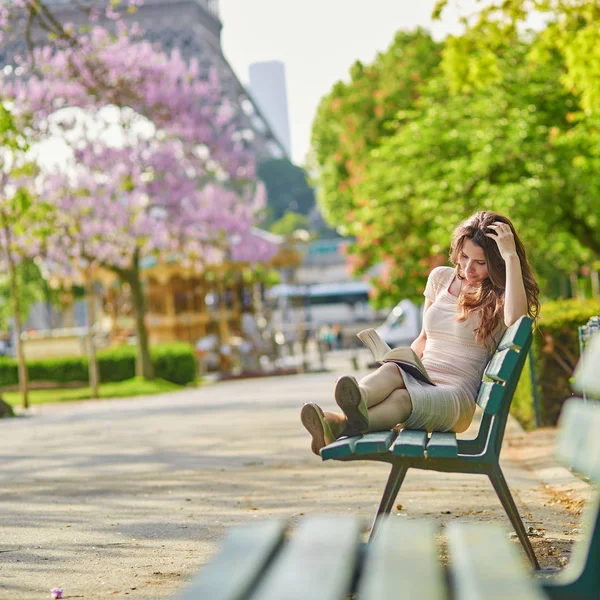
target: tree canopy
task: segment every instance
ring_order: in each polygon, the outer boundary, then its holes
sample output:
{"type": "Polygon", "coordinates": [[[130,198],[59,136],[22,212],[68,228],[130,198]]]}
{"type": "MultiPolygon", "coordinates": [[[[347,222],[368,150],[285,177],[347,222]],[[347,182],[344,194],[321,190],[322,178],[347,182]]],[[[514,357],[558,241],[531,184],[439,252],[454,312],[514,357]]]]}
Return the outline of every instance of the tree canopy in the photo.
{"type": "Polygon", "coordinates": [[[292,212],[307,216],[315,205],[315,197],[314,190],[308,185],[306,173],[302,167],[295,165],[287,159],[267,159],[258,165],[257,174],[266,187],[267,200],[266,214],[262,224],[267,227],[283,218],[287,212],[292,212]]]}
{"type": "MultiPolygon", "coordinates": [[[[596,112],[600,109],[600,29],[597,24],[600,17],[600,2],[596,0],[493,0],[484,4],[472,14],[462,16],[466,31],[460,36],[450,36],[446,42],[444,53],[445,67],[454,87],[480,87],[501,77],[499,66],[504,48],[509,47],[529,26],[541,31],[538,35],[530,34],[529,58],[538,64],[558,57],[562,68],[559,80],[568,91],[579,97],[583,109],[596,112]]],[[[459,5],[458,0],[437,0],[433,13],[434,18],[440,18],[448,5],[459,5]]]]}
{"type": "Polygon", "coordinates": [[[366,65],[358,61],[350,68],[350,82],[337,82],[330,93],[322,99],[313,122],[312,137],[312,155],[318,175],[316,180],[320,207],[327,222],[342,228],[341,234],[345,234],[344,224],[355,207],[355,189],[362,179],[372,150],[378,147],[381,141],[392,133],[389,127],[398,111],[409,109],[418,97],[421,83],[433,73],[439,64],[441,46],[425,31],[419,29],[414,32],[399,32],[386,52],[378,54],[372,64],[366,65]]]}
{"type": "Polygon", "coordinates": [[[482,53],[461,71],[455,48],[469,47],[471,30],[462,37],[448,39],[437,53],[444,61],[433,63],[422,78],[408,78],[406,68],[411,58],[395,47],[405,44],[414,49],[414,40],[402,33],[388,52],[399,53],[401,67],[387,73],[386,89],[413,83],[413,96],[389,111],[379,125],[381,135],[370,137],[375,118],[361,107],[379,95],[383,83],[369,76],[382,59],[381,55],[369,66],[351,69],[352,82],[336,84],[321,105],[313,126],[313,141],[320,200],[329,223],[356,237],[349,249],[349,260],[356,274],[364,276],[377,264],[381,268],[375,281],[377,302],[388,305],[401,297],[419,297],[431,267],[446,263],[452,231],[459,221],[480,209],[496,210],[512,218],[538,272],[545,279],[559,270],[569,273],[600,260],[600,234],[597,227],[599,209],[598,180],[594,173],[598,166],[598,121],[594,112],[582,110],[582,95],[562,82],[564,67],[563,56],[552,48],[540,60],[533,60],[532,49],[542,44],[547,32],[497,40],[491,63],[485,64],[482,53]],[[349,123],[355,124],[355,138],[371,139],[368,148],[354,152],[345,135],[349,123]],[[474,78],[478,85],[457,85],[457,76],[474,78]],[[355,177],[357,160],[361,162],[359,177],[355,177]],[[331,110],[333,106],[345,107],[343,111],[331,110]]]}

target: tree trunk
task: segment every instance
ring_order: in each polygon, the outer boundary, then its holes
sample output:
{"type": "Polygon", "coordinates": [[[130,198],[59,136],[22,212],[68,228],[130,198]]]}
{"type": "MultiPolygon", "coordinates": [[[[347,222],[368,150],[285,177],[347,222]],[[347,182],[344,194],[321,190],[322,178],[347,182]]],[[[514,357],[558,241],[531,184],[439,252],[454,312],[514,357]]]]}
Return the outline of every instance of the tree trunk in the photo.
{"type": "Polygon", "coordinates": [[[89,368],[89,380],[92,398],[99,398],[99,373],[94,340],[94,329],[96,321],[95,296],[93,282],[91,275],[86,273],[85,278],[87,305],[87,348],[89,368]]]}
{"type": "Polygon", "coordinates": [[[131,286],[131,294],[135,317],[137,340],[137,348],[136,375],[149,380],[154,380],[154,374],[153,367],[150,356],[148,334],[145,322],[145,302],[137,261],[132,269],[121,272],[122,279],[131,286]]]}
{"type": "Polygon", "coordinates": [[[600,280],[598,270],[592,269],[590,277],[591,277],[592,297],[596,298],[600,297],[600,280]]]}
{"type": "Polygon", "coordinates": [[[571,289],[571,297],[575,299],[577,299],[579,296],[578,282],[577,275],[574,273],[570,273],[569,276],[570,285],[571,289]]]}
{"type": "Polygon", "coordinates": [[[6,246],[5,252],[9,273],[11,294],[12,298],[12,309],[15,332],[16,349],[16,356],[18,364],[18,374],[22,405],[25,409],[29,407],[28,398],[28,373],[21,337],[21,332],[22,328],[20,314],[21,310],[16,268],[10,252],[10,231],[5,227],[6,246]]]}

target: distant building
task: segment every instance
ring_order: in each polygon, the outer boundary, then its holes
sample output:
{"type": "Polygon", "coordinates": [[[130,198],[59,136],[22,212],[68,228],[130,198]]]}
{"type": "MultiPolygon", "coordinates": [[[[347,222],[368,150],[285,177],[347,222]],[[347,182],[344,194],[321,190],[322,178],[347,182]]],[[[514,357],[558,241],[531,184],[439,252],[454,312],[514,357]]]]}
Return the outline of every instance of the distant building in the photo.
{"type": "Polygon", "coordinates": [[[263,115],[267,119],[277,138],[290,156],[290,134],[285,67],[283,63],[278,61],[268,61],[253,64],[249,66],[250,92],[263,115]]]}
{"type": "Polygon", "coordinates": [[[287,269],[287,277],[282,283],[271,288],[267,294],[274,308],[273,319],[275,327],[282,330],[295,331],[299,326],[311,328],[327,324],[340,324],[347,325],[382,321],[388,311],[376,311],[369,305],[369,295],[372,285],[367,281],[354,279],[350,274],[344,248],[353,240],[340,238],[311,241],[307,246],[301,264],[293,269],[287,269]]]}

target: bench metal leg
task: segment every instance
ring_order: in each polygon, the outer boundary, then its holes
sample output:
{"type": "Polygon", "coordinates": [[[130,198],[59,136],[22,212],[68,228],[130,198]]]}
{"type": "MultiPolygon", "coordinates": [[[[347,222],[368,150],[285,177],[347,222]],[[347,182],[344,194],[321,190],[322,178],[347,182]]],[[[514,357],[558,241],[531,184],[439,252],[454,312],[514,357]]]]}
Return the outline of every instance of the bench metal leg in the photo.
{"type": "Polygon", "coordinates": [[[540,566],[537,559],[513,498],[504,477],[502,471],[498,465],[489,475],[490,480],[521,543],[529,560],[535,570],[540,570],[540,566]]]}
{"type": "Polygon", "coordinates": [[[369,542],[373,538],[375,531],[378,518],[389,514],[408,470],[408,466],[402,466],[397,464],[393,464],[386,486],[383,493],[382,498],[373,523],[369,537],[369,542]]]}

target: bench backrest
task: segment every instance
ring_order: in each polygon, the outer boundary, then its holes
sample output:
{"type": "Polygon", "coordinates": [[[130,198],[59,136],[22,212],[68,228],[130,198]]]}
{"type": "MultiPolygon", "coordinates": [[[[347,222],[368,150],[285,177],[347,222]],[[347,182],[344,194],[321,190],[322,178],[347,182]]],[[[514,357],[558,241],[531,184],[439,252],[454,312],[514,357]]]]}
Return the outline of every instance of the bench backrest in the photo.
{"type": "MultiPolygon", "coordinates": [[[[600,403],[586,402],[579,399],[570,399],[564,404],[559,421],[559,432],[555,452],[558,459],[562,464],[589,478],[595,487],[600,486],[600,403]]],[[[582,529],[582,540],[574,545],[572,557],[557,583],[569,598],[597,598],[600,593],[600,495],[597,488],[593,500],[585,509],[582,529]]],[[[553,585],[550,585],[548,591],[552,592],[553,585]]]]}
{"type": "Polygon", "coordinates": [[[531,318],[524,316],[506,330],[494,354],[486,367],[477,399],[477,403],[484,411],[476,441],[499,456],[505,428],[513,396],[516,388],[532,342],[532,328],[533,322],[531,318]]]}

